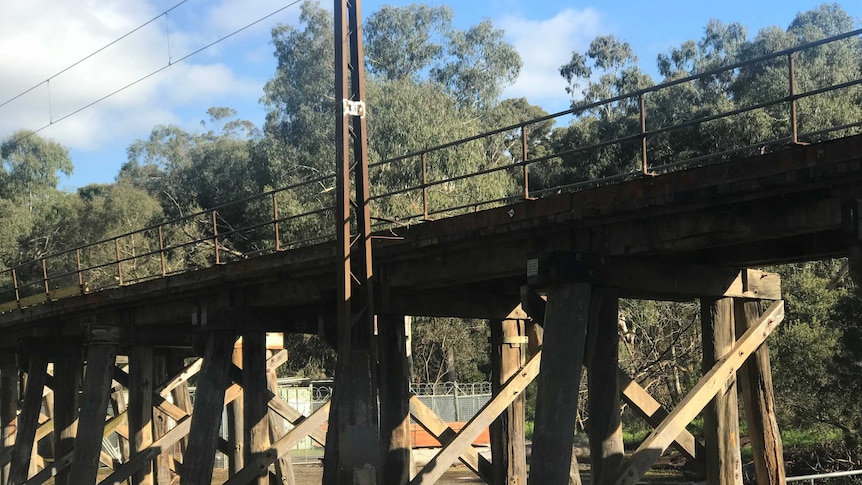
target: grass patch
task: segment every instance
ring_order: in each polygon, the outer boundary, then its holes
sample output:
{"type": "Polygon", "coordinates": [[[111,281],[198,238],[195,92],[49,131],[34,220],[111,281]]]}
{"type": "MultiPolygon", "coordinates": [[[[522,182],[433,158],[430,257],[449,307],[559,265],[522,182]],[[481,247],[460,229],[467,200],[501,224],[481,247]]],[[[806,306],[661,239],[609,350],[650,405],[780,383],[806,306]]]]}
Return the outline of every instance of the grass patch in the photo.
{"type": "Polygon", "coordinates": [[[625,446],[629,447],[633,447],[640,444],[651,433],[651,429],[642,429],[644,430],[630,431],[623,431],[623,441],[625,446]]]}
{"type": "Polygon", "coordinates": [[[826,426],[822,427],[816,427],[809,429],[782,429],[780,432],[784,447],[804,447],[826,443],[841,442],[843,438],[841,431],[836,428],[826,426]]]}
{"type": "Polygon", "coordinates": [[[533,421],[527,421],[526,420],[524,429],[525,433],[525,436],[527,440],[531,440],[533,439],[534,431],[534,427],[535,425],[533,421]]]}

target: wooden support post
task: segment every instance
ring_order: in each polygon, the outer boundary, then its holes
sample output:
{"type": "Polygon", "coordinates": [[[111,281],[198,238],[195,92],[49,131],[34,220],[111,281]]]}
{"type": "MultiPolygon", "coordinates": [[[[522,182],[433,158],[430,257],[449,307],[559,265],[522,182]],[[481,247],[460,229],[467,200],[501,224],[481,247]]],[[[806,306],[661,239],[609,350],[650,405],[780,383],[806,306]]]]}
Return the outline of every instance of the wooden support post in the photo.
{"type": "MultiPolygon", "coordinates": [[[[530,355],[534,355],[541,350],[543,344],[544,332],[543,327],[534,320],[529,320],[527,326],[527,330],[528,348],[530,355]]],[[[543,320],[545,309],[545,301],[526,287],[522,289],[522,297],[526,296],[526,299],[533,300],[528,304],[532,306],[531,310],[540,310],[543,320]],[[532,298],[534,296],[538,298],[538,302],[532,298]],[[523,290],[527,291],[526,295],[523,290]]],[[[576,459],[572,459],[569,472],[569,478],[568,485],[581,485],[580,472],[578,463],[576,459]]],[[[575,455],[574,444],[573,446],[573,458],[575,455]]],[[[523,303],[521,307],[526,307],[523,303]]]]}
{"type": "MultiPolygon", "coordinates": [[[[525,401],[523,393],[493,422],[490,428],[493,474],[493,484],[525,485],[527,476],[526,463],[526,447],[524,430],[525,412],[525,401]]],[[[492,390],[496,395],[508,379],[522,367],[526,361],[526,346],[527,342],[525,321],[517,319],[491,321],[492,390]]]]}
{"type": "MultiPolygon", "coordinates": [[[[292,460],[289,452],[278,458],[275,464],[275,473],[276,483],[287,485],[295,485],[295,479],[292,466],[292,460]]],[[[285,434],[284,418],[279,415],[274,410],[270,409],[268,413],[269,417],[269,422],[270,442],[275,442],[285,434]]],[[[275,396],[279,396],[277,376],[277,366],[271,366],[267,365],[267,387],[270,393],[275,396]]]]}
{"type": "Polygon", "coordinates": [[[8,481],[9,485],[21,485],[27,480],[30,469],[32,451],[35,444],[35,438],[42,402],[42,395],[47,376],[47,368],[48,360],[46,355],[42,352],[36,352],[29,355],[28,375],[23,397],[23,402],[20,415],[18,417],[18,431],[12,454],[11,468],[8,481]]]}
{"type": "Polygon", "coordinates": [[[203,365],[199,376],[186,456],[181,479],[182,485],[197,485],[211,483],[219,427],[214,424],[220,422],[224,403],[225,390],[229,381],[229,370],[231,363],[231,352],[235,340],[232,331],[209,331],[207,339],[203,365]]]}
{"type": "MultiPolygon", "coordinates": [[[[129,477],[142,466],[147,462],[153,461],[164,450],[168,449],[175,445],[181,438],[190,432],[192,419],[191,416],[186,416],[177,420],[176,425],[172,428],[163,436],[155,440],[151,446],[140,453],[128,463],[120,467],[98,484],[101,485],[115,485],[116,483],[129,477]]],[[[224,405],[228,404],[240,396],[240,387],[237,385],[232,385],[225,391],[224,400],[224,405]]]]}
{"type": "MultiPolygon", "coordinates": [[[[129,382],[129,404],[128,411],[130,452],[132,459],[142,450],[148,448],[154,440],[153,431],[153,381],[154,377],[153,366],[153,347],[136,346],[131,348],[130,357],[129,382]]],[[[148,462],[133,476],[132,481],[133,485],[154,485],[154,476],[152,462],[148,462]]]]}
{"type": "Polygon", "coordinates": [[[383,483],[395,485],[404,485],[409,482],[412,457],[410,440],[409,371],[405,330],[406,320],[404,315],[378,315],[379,353],[379,382],[382,444],[383,448],[383,483]]]}
{"type": "Polygon", "coordinates": [[[591,285],[587,283],[554,284],[549,288],[544,330],[543,359],[538,381],[536,417],[529,484],[560,484],[569,482],[579,389],[584,352],[591,291],[591,285]]]}
{"type": "Polygon", "coordinates": [[[588,368],[588,389],[589,435],[591,459],[591,484],[599,485],[610,483],[619,473],[624,455],[620,409],[620,385],[618,377],[618,295],[615,289],[603,287],[594,289],[591,303],[585,360],[588,368]]]}
{"type": "MultiPolygon", "coordinates": [[[[153,435],[154,439],[158,439],[165,435],[168,431],[168,419],[173,414],[174,419],[178,418],[180,410],[174,405],[167,406],[171,404],[154,396],[157,405],[153,412],[153,435]]],[[[154,483],[161,485],[170,485],[172,482],[172,459],[169,448],[164,448],[156,459],[154,465],[154,483]]],[[[168,379],[167,366],[167,357],[163,352],[153,354],[153,382],[162,382],[168,379]]]]}
{"type": "MultiPolygon", "coordinates": [[[[243,444],[244,430],[244,399],[242,395],[240,398],[231,403],[227,407],[227,438],[230,453],[228,455],[228,467],[229,475],[234,475],[244,467],[244,448],[243,444]]],[[[235,347],[232,352],[232,363],[241,369],[243,364],[242,351],[242,347],[235,347]]]]}
{"type": "Polygon", "coordinates": [[[109,343],[94,343],[89,344],[87,356],[87,363],[83,386],[83,391],[79,422],[79,427],[74,449],[69,482],[77,484],[90,484],[96,481],[105,423],[105,414],[111,382],[112,371],[116,356],[116,345],[109,343]]]}
{"type": "MultiPolygon", "coordinates": [[[[649,424],[654,427],[659,426],[668,413],[646,390],[628,376],[623,370],[618,368],[617,373],[623,399],[649,424]]],[[[534,322],[544,320],[546,303],[542,298],[527,287],[522,287],[522,306],[530,316],[534,319],[528,327],[529,350],[532,354],[542,347],[544,329],[534,322]]],[[[682,429],[679,435],[673,443],[676,448],[688,458],[693,460],[703,458],[704,454],[703,447],[688,430],[682,429]]]]}
{"type": "MultiPolygon", "coordinates": [[[[55,458],[64,456],[72,452],[77,434],[78,423],[79,393],[83,373],[82,350],[80,345],[63,345],[55,361],[54,372],[55,413],[54,420],[55,458]]],[[[69,475],[68,468],[57,473],[55,481],[56,485],[71,485],[68,479],[69,475]]]]}
{"type": "MultiPolygon", "coordinates": [[[[775,413],[775,406],[768,348],[765,342],[758,350],[754,352],[738,372],[739,383],[750,437],[755,468],[756,483],[763,485],[776,485],[785,483],[785,470],[782,444],[775,413]]],[[[762,314],[763,308],[760,301],[754,300],[735,299],[734,304],[735,308],[736,330],[738,334],[742,334],[755,324],[762,314]]]]}
{"type": "MultiPolygon", "coordinates": [[[[742,485],[742,469],[739,433],[738,404],[736,386],[736,373],[729,376],[725,385],[716,395],[712,402],[704,409],[704,429],[707,457],[707,485],[742,485]]],[[[703,343],[703,368],[705,373],[729,352],[735,342],[734,305],[732,298],[710,299],[703,298],[701,302],[701,316],[703,343]]]]}
{"type": "MultiPolygon", "coordinates": [[[[267,398],[266,353],[266,336],[264,331],[247,331],[243,333],[242,344],[243,372],[242,370],[244,409],[244,429],[243,440],[245,444],[244,463],[250,463],[255,460],[258,455],[268,450],[270,446],[267,398]]],[[[251,482],[260,485],[266,485],[270,482],[265,468],[257,478],[251,482]]]]}
{"type": "MultiPolygon", "coordinates": [[[[187,379],[183,379],[179,382],[168,391],[160,390],[166,394],[162,397],[166,397],[169,392],[175,405],[180,409],[187,414],[191,414],[192,410],[192,406],[188,383],[187,379]]],[[[172,356],[168,362],[168,371],[172,378],[167,383],[171,383],[186,373],[186,369],[184,366],[183,357],[179,356],[172,356]]],[[[184,437],[178,443],[180,455],[185,455],[185,451],[188,440],[184,437]]],[[[197,363],[202,362],[197,359],[197,363]]]]}
{"type": "MultiPolygon", "coordinates": [[[[124,387],[128,388],[128,380],[121,381],[115,380],[110,397],[110,402],[114,416],[124,415],[127,411],[127,403],[126,396],[123,390],[124,387]]],[[[131,447],[128,439],[128,433],[121,433],[119,427],[117,429],[118,436],[117,438],[120,450],[120,462],[125,463],[130,459],[131,453],[131,447]]],[[[113,460],[107,460],[103,458],[101,461],[110,467],[114,466],[113,460]]],[[[117,372],[122,370],[116,366],[113,371],[116,378],[117,372]]],[[[121,423],[120,427],[124,426],[121,423]]],[[[108,455],[103,456],[108,458],[108,455]]]]}
{"type": "MultiPolygon", "coordinates": [[[[0,358],[0,450],[2,455],[11,454],[17,434],[17,414],[18,388],[17,384],[18,371],[13,353],[0,358]]],[[[7,485],[9,481],[10,462],[0,465],[0,484],[7,485]]]]}

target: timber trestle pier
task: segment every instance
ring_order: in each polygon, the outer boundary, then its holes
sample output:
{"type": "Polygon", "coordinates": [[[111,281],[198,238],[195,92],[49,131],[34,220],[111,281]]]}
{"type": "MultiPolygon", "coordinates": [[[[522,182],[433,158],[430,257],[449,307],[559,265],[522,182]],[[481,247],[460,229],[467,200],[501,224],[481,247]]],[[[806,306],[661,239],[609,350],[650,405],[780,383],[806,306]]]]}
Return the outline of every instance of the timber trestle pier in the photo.
{"type": "MultiPolygon", "coordinates": [[[[279,213],[279,190],[254,200],[271,200],[272,218],[247,230],[273,232],[273,246],[251,256],[228,244],[229,230],[219,223],[228,211],[220,208],[189,217],[212,221],[211,229],[193,241],[176,241],[166,223],[6,271],[0,309],[0,485],[42,484],[51,479],[63,484],[210,484],[216,452],[229,456],[230,484],[294,483],[289,450],[306,435],[327,447],[328,484],[430,484],[458,459],[489,484],[566,484],[580,480],[570,472],[581,368],[588,368],[592,483],[635,484],[667,448],[674,447],[700,467],[710,484],[742,483],[737,395],[742,396],[759,484],[784,483],[781,446],[773,406],[767,339],[785,315],[779,277],[756,266],[831,257],[850,257],[851,272],[858,276],[862,259],[862,140],[858,122],[835,128],[842,136],[802,143],[796,129],[795,102],[804,96],[791,86],[791,95],[776,102],[793,106],[792,139],[755,146],[755,152],[732,151],[713,164],[699,161],[676,171],[649,166],[647,125],[632,140],[643,142],[643,171],[621,180],[571,192],[561,188],[530,192],[527,157],[507,168],[523,171],[523,196],[477,207],[459,207],[449,218],[435,212],[433,189],[454,182],[425,180],[426,151],[417,155],[422,167],[420,224],[394,224],[367,234],[374,265],[365,267],[344,256],[344,243],[354,247],[346,217],[341,237],[313,236],[289,245],[280,232],[299,216],[279,213]],[[405,336],[410,316],[486,318],[491,324],[494,398],[457,433],[409,394],[405,336]],[[700,300],[705,373],[695,387],[672,409],[665,409],[617,366],[618,299],[700,300]],[[342,386],[336,376],[336,400],[306,417],[277,396],[274,372],[290,357],[266,337],[270,332],[320,334],[339,349],[340,369],[361,368],[369,382],[342,386]],[[407,427],[411,416],[445,446],[422,470],[412,473],[407,427]],[[624,456],[619,409],[622,399],[656,429],[632,455],[624,456]],[[536,423],[528,478],[524,441],[524,388],[538,380],[536,423]],[[364,310],[346,309],[339,285],[361,268],[364,310]],[[374,333],[347,341],[341,311],[353,316],[365,311],[374,333]],[[177,269],[176,253],[191,247],[207,252],[209,264],[177,269]],[[493,460],[486,459],[470,446],[475,437],[490,426],[493,460]],[[126,448],[120,461],[102,453],[102,440],[115,433],[126,448]],[[702,441],[684,426],[702,412],[706,426],[702,441]],[[225,406],[229,406],[226,441],[217,434],[225,406]],[[188,382],[196,386],[192,405],[188,382]]],[[[344,114],[355,122],[365,114],[353,105],[344,114]]],[[[302,216],[330,214],[327,205],[302,216]]]]}
{"type": "MultiPolygon", "coordinates": [[[[618,483],[634,483],[670,445],[727,473],[739,473],[738,446],[723,440],[735,435],[736,385],[741,388],[751,429],[773,437],[775,422],[763,384],[769,380],[768,354],[761,344],[782,317],[780,282],[776,275],[743,268],[767,263],[847,255],[859,242],[859,205],[862,198],[862,136],[854,136],[745,159],[462,215],[406,228],[398,237],[375,240],[377,302],[381,381],[389,391],[384,415],[394,438],[409,412],[449,445],[414,479],[414,483],[433,483],[454,460],[461,459],[494,484],[499,477],[526,476],[523,448],[523,388],[537,377],[540,389],[531,470],[533,483],[567,483],[581,365],[589,367],[594,474],[625,472],[618,483]],[[445,429],[407,396],[403,341],[405,315],[453,316],[491,319],[499,386],[496,396],[458,435],[445,429]],[[716,362],[686,400],[673,410],[664,410],[635,382],[620,374],[616,365],[617,301],[619,297],[702,300],[706,357],[716,362]],[[618,401],[623,398],[658,428],[656,432],[628,461],[622,458],[618,401]],[[484,463],[470,446],[472,435],[497,422],[494,442],[503,462],[484,463]],[[684,426],[706,406],[714,424],[702,445],[684,426]],[[538,347],[539,326],[544,326],[544,342],[527,362],[527,340],[538,347]]],[[[265,332],[325,332],[333,327],[334,247],[326,243],[34,305],[2,314],[2,396],[5,445],[1,456],[6,483],[43,483],[48,476],[71,477],[71,483],[95,483],[100,460],[115,471],[104,483],[115,483],[138,474],[182,476],[184,483],[209,483],[216,450],[232,454],[236,475],[228,483],[248,483],[268,468],[283,477],[289,473],[289,448],[307,434],[325,443],[320,426],[327,418],[326,408],[305,419],[272,393],[272,373],[287,356],[267,349],[265,332]],[[225,442],[216,434],[224,405],[241,401],[243,425],[225,442]],[[102,455],[102,438],[113,432],[129,440],[129,461],[116,463],[102,455]],[[266,417],[272,413],[298,423],[289,433],[269,431],[266,417]],[[188,400],[187,380],[197,373],[195,407],[188,400]],[[118,412],[106,421],[110,400],[118,412]],[[51,460],[39,455],[53,443],[51,460]],[[128,402],[123,410],[122,387],[128,388],[128,402]],[[242,352],[236,352],[237,337],[242,336],[242,352]],[[23,391],[19,396],[19,378],[25,376],[23,391]]],[[[388,467],[406,474],[409,444],[391,437],[388,467]]],[[[780,443],[766,440],[761,447],[764,472],[779,474],[780,443]]]]}

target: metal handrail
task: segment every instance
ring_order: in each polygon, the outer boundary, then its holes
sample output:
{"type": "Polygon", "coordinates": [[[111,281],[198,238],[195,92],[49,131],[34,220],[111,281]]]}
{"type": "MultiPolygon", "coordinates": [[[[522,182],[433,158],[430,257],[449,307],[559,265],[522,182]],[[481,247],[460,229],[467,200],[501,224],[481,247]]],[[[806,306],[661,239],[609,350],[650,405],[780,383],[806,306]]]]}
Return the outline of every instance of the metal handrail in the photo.
{"type": "Polygon", "coordinates": [[[862,470],[854,470],[850,471],[843,471],[820,474],[790,477],[785,478],[787,483],[805,481],[810,481],[812,485],[815,483],[815,480],[827,479],[832,478],[862,475],[862,470]]]}
{"type": "MultiPolygon", "coordinates": [[[[395,216],[372,214],[375,220],[385,222],[376,226],[407,224],[414,220],[428,220],[432,217],[538,197],[562,191],[571,191],[700,165],[738,153],[766,148],[862,127],[861,121],[799,133],[796,102],[819,94],[862,85],[862,79],[853,79],[803,92],[797,92],[794,54],[826,44],[862,35],[860,29],[670,81],[606,99],[578,105],[566,110],[370,164],[370,169],[377,170],[394,163],[407,163],[409,172],[422,179],[420,184],[385,190],[370,197],[372,204],[382,204],[396,196],[409,196],[421,204],[421,211],[395,216]],[[785,58],[788,69],[788,93],[778,98],[648,129],[645,97],[650,94],[747,66],[785,58]],[[650,160],[648,140],[652,137],[757,110],[772,109],[783,104],[789,105],[789,135],[741,146],[724,147],[718,151],[673,161],[650,160]],[[528,157],[528,130],[534,125],[566,116],[576,116],[620,101],[630,101],[634,111],[629,115],[640,116],[639,128],[615,138],[536,157],[528,157]],[[607,147],[639,144],[632,153],[640,152],[640,170],[557,186],[534,189],[530,187],[530,166],[607,147]],[[430,156],[451,148],[488,140],[500,134],[510,134],[507,147],[494,151],[507,162],[481,167],[473,173],[440,175],[436,180],[429,177],[430,156]],[[469,200],[438,206],[433,205],[431,189],[438,197],[444,197],[447,187],[459,182],[512,170],[516,172],[510,180],[513,190],[521,182],[517,193],[491,196],[490,200],[469,200]],[[517,144],[520,137],[521,158],[516,160],[509,150],[517,144]]],[[[19,307],[32,296],[43,292],[45,300],[51,299],[51,293],[73,282],[84,291],[124,285],[223,263],[234,257],[248,257],[320,242],[335,237],[326,223],[323,231],[284,237],[283,224],[310,217],[320,225],[332,210],[332,205],[322,201],[331,197],[325,188],[317,194],[324,206],[294,214],[279,214],[278,195],[305,188],[334,179],[334,172],[250,196],[109,238],[62,251],[1,271],[11,281],[11,287],[0,289],[0,311],[11,308],[2,302],[12,300],[19,307]],[[221,214],[244,204],[257,203],[268,198],[271,214],[243,227],[232,227],[221,214]],[[267,229],[273,245],[259,244],[250,251],[240,252],[233,249],[235,237],[267,229]],[[169,267],[177,250],[189,253],[179,269],[169,267]],[[150,264],[154,268],[142,272],[141,264],[150,264]]]]}

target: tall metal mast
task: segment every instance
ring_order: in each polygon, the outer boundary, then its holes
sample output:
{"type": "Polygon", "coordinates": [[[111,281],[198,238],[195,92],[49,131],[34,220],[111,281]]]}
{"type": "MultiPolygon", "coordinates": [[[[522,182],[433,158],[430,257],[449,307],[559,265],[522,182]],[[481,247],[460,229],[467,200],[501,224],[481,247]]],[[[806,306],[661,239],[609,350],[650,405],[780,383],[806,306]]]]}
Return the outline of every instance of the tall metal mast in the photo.
{"type": "Polygon", "coordinates": [[[380,428],[372,284],[372,259],[365,108],[364,59],[360,21],[360,0],[335,0],[335,57],[336,67],[335,94],[340,111],[336,121],[337,199],[336,203],[338,259],[337,346],[336,387],[329,428],[324,483],[331,484],[377,483],[381,463],[380,428]]]}

